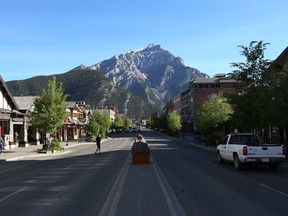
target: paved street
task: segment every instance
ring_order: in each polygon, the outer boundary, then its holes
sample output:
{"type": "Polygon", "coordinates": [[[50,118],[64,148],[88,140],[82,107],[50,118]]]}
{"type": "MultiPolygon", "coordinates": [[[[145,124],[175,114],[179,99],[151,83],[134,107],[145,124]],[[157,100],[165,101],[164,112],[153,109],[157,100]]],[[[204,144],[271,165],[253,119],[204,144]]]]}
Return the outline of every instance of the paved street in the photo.
{"type": "Polygon", "coordinates": [[[120,216],[139,215],[231,215],[285,215],[287,211],[285,206],[288,200],[288,191],[287,187],[288,167],[287,163],[282,164],[278,172],[273,172],[265,167],[251,167],[239,172],[234,170],[233,166],[229,163],[221,164],[217,163],[214,149],[201,146],[194,144],[192,137],[178,138],[165,137],[155,132],[146,130],[143,134],[151,149],[151,163],[147,165],[132,165],[130,151],[136,133],[125,133],[116,135],[102,143],[102,153],[94,155],[96,143],[70,143],[63,152],[51,154],[39,154],[34,151],[41,146],[32,146],[15,150],[8,150],[1,156],[2,160],[0,167],[0,202],[1,216],[28,215],[114,215],[120,216]],[[10,207],[17,203],[17,208],[10,207]],[[6,158],[6,162],[2,161],[6,158]]]}
{"type": "Polygon", "coordinates": [[[6,151],[3,155],[2,159],[6,158],[7,162],[0,163],[0,174],[3,182],[0,192],[0,206],[2,210],[2,215],[37,215],[45,209],[42,215],[145,215],[159,215],[159,211],[165,215],[178,215],[178,212],[183,215],[179,210],[175,209],[176,203],[171,205],[171,200],[162,179],[160,177],[152,157],[150,165],[132,165],[130,151],[134,138],[134,134],[125,134],[125,137],[116,138],[105,140],[102,144],[102,154],[94,154],[96,145],[93,143],[78,143],[74,142],[69,143],[68,147],[63,143],[65,151],[57,153],[41,154],[35,152],[42,146],[34,146],[6,151]],[[19,208],[11,209],[9,204],[21,199],[21,204],[19,208]],[[12,178],[14,175],[19,177],[16,179],[12,178]],[[3,179],[11,179],[13,180],[7,181],[3,179]]]}

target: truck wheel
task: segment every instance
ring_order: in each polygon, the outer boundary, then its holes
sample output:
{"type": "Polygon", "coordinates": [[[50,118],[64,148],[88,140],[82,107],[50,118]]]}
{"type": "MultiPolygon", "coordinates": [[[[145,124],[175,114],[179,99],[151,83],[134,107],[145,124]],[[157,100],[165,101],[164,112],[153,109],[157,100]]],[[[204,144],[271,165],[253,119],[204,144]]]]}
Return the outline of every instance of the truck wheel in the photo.
{"type": "Polygon", "coordinates": [[[242,165],[237,154],[235,154],[234,157],[234,166],[236,170],[240,170],[242,167],[242,165]]]}
{"type": "Polygon", "coordinates": [[[217,159],[218,163],[223,163],[224,161],[221,156],[219,151],[217,151],[217,159]]]}

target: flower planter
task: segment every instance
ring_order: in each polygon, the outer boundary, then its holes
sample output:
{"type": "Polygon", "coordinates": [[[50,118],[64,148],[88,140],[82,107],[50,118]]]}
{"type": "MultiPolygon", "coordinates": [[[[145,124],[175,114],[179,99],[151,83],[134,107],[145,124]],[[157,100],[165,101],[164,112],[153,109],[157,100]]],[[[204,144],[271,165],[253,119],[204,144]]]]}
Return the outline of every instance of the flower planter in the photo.
{"type": "Polygon", "coordinates": [[[147,153],[132,153],[132,158],[133,164],[149,164],[149,154],[147,153]]]}

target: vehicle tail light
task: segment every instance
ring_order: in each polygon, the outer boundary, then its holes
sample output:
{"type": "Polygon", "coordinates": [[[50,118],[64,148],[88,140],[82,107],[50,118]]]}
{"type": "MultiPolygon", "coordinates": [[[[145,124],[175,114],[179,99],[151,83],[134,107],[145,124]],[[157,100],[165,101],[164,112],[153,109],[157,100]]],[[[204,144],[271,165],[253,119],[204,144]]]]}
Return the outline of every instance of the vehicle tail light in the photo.
{"type": "Polygon", "coordinates": [[[243,149],[243,155],[247,155],[248,150],[247,146],[244,146],[243,149]]]}
{"type": "Polygon", "coordinates": [[[287,148],[284,146],[282,146],[282,149],[283,155],[287,155],[287,148]]]}

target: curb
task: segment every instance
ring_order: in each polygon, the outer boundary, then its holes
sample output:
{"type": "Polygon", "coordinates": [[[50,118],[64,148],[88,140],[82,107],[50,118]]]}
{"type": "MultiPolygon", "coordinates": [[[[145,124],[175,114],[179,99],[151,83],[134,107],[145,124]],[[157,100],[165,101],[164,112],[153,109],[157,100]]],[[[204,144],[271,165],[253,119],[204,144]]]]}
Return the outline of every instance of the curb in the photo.
{"type": "Polygon", "coordinates": [[[55,152],[53,153],[49,151],[46,153],[29,154],[27,155],[18,156],[11,158],[7,159],[3,159],[3,161],[15,161],[26,158],[30,158],[41,157],[54,155],[65,154],[70,152],[71,151],[67,151],[63,150],[65,151],[55,152]]]}

